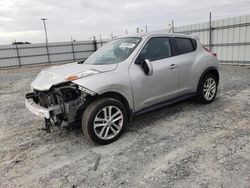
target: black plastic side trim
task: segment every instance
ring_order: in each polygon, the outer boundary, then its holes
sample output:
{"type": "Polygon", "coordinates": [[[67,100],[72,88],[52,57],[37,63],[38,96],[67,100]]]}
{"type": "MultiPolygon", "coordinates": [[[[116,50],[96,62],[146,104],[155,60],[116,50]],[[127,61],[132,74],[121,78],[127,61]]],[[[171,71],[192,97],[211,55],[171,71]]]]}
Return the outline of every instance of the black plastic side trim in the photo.
{"type": "Polygon", "coordinates": [[[196,95],[194,94],[196,93],[190,93],[192,94],[187,94],[173,99],[162,102],[154,105],[150,106],[138,111],[133,113],[133,116],[138,116],[148,112],[154,110],[158,109],[162,107],[168,106],[170,105],[178,102],[191,97],[196,95]]]}

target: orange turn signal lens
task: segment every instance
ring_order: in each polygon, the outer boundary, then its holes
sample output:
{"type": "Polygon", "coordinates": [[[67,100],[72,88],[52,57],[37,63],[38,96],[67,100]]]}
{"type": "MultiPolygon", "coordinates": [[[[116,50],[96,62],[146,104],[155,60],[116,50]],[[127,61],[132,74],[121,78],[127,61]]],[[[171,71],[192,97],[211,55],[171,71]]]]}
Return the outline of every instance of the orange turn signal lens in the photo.
{"type": "Polygon", "coordinates": [[[80,78],[76,75],[70,75],[65,78],[67,81],[73,81],[78,79],[80,78]]]}

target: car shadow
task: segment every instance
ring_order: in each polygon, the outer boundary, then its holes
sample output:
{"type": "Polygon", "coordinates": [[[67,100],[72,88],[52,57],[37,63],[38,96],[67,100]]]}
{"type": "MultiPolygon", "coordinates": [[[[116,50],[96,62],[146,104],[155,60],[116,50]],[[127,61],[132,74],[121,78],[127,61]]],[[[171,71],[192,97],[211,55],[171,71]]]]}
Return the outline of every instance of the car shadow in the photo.
{"type": "MultiPolygon", "coordinates": [[[[149,112],[144,113],[144,114],[133,117],[131,121],[128,123],[127,132],[136,131],[146,126],[152,125],[155,121],[159,120],[164,119],[167,117],[173,116],[177,114],[182,111],[187,110],[194,109],[198,106],[202,105],[203,104],[198,104],[193,98],[189,98],[170,105],[165,106],[149,112]]],[[[81,123],[79,122],[75,124],[67,127],[62,128],[67,132],[72,132],[76,134],[77,135],[79,135],[79,133],[82,133],[81,123]]]]}

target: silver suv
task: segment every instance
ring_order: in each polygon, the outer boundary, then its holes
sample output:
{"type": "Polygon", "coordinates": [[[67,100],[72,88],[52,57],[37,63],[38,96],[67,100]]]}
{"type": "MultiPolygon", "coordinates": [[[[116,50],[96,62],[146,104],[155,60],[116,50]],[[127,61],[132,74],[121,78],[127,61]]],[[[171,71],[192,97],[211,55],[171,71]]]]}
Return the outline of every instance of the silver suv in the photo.
{"type": "Polygon", "coordinates": [[[156,33],[152,33],[120,38],[114,40],[105,45],[90,56],[87,60],[48,68],[40,72],[31,84],[32,93],[26,93],[26,106],[30,111],[39,116],[45,118],[46,131],[50,131],[50,125],[62,126],[71,125],[81,121],[82,128],[86,138],[89,140],[99,144],[108,144],[118,139],[124,131],[128,123],[133,117],[157,108],[174,103],[192,96],[196,96],[197,100],[202,103],[211,103],[215,98],[219,80],[218,61],[215,54],[213,54],[203,47],[196,38],[188,35],[156,33]]]}

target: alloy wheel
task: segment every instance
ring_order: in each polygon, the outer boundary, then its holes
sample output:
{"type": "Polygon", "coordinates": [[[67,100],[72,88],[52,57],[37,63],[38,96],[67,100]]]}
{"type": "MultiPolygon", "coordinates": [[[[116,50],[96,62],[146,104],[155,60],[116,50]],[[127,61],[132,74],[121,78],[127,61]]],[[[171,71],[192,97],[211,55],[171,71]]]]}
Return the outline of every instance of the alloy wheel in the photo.
{"type": "Polygon", "coordinates": [[[216,93],[216,89],[217,89],[216,85],[216,81],[213,78],[209,77],[205,82],[203,88],[203,92],[204,98],[208,101],[212,100],[216,93]]]}
{"type": "Polygon", "coordinates": [[[106,106],[99,111],[95,117],[94,122],[94,130],[96,135],[100,138],[106,140],[111,139],[117,135],[121,130],[123,125],[123,121],[124,119],[123,114],[121,110],[115,106],[106,106]]]}

